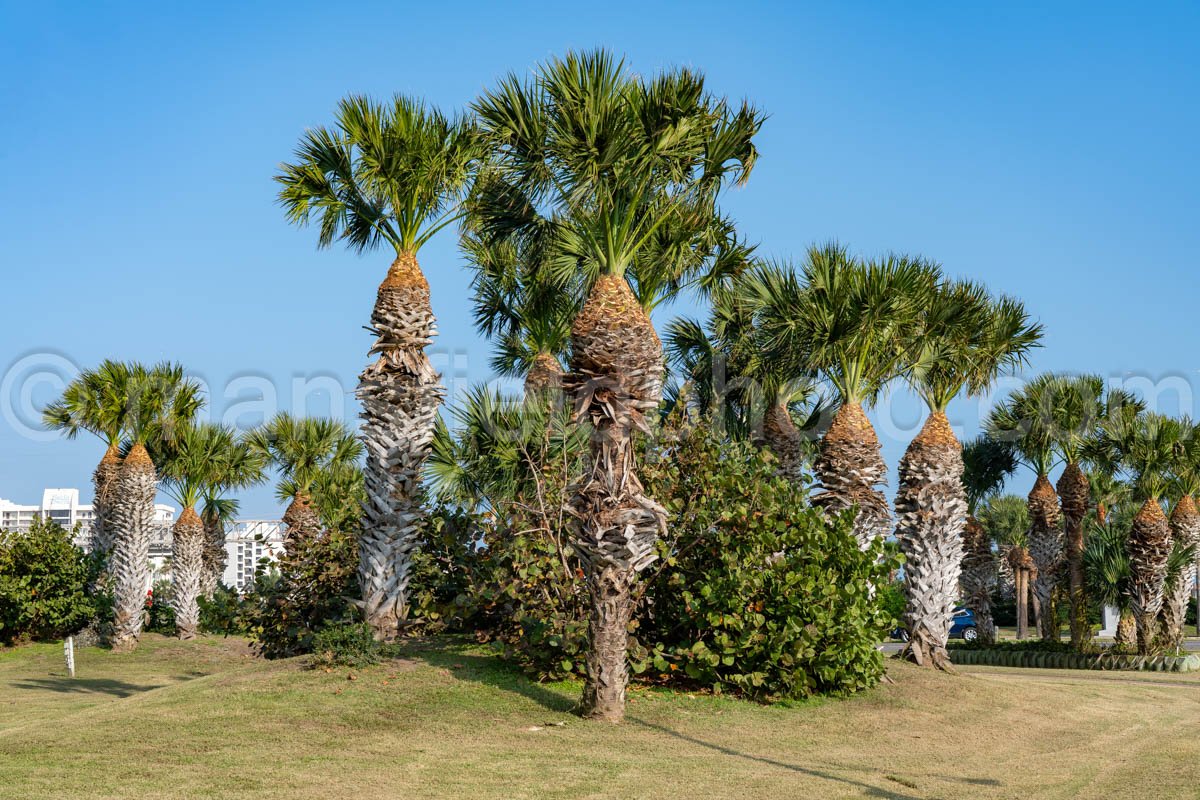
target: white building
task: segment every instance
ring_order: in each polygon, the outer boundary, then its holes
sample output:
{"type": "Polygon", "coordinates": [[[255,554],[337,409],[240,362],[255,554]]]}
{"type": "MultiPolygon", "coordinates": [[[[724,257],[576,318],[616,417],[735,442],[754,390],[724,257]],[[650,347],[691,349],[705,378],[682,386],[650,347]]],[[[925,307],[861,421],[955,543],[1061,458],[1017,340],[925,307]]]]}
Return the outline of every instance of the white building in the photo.
{"type": "Polygon", "coordinates": [[[222,579],[224,585],[242,592],[252,580],[260,563],[277,560],[283,550],[284,538],[283,523],[277,520],[245,520],[235,522],[227,529],[226,538],[227,563],[222,579]]]}
{"type": "MultiPolygon", "coordinates": [[[[80,525],[76,542],[80,546],[87,546],[94,514],[92,505],[79,503],[79,490],[72,488],[49,488],[44,490],[40,505],[18,505],[0,497],[0,530],[27,531],[32,525],[34,519],[39,517],[52,520],[67,530],[73,530],[76,524],[80,525]]],[[[155,527],[170,527],[174,520],[175,508],[169,505],[155,504],[155,527]]]]}

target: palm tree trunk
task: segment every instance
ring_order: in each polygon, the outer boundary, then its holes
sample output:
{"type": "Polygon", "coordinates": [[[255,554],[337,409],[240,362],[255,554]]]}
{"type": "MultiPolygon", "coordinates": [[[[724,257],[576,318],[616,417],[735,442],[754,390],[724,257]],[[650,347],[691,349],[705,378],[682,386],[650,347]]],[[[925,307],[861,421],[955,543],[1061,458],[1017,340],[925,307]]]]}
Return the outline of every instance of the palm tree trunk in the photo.
{"type": "Polygon", "coordinates": [[[813,466],[823,491],[813,496],[813,504],[822,507],[828,515],[835,516],[850,508],[858,508],[853,533],[864,550],[876,539],[889,534],[891,517],[886,497],[877,487],[886,484],[886,465],[882,458],[880,445],[874,429],[860,404],[843,404],[838,410],[821,442],[820,453],[813,466]]]}
{"type": "Polygon", "coordinates": [[[142,629],[146,598],[151,576],[149,557],[157,482],[155,468],[144,446],[136,443],[123,461],[116,482],[111,513],[114,530],[111,566],[114,582],[114,617],[111,643],[114,650],[127,651],[135,649],[142,629]]]}
{"type": "Polygon", "coordinates": [[[1057,485],[1057,491],[1060,496],[1064,523],[1071,612],[1070,616],[1071,646],[1078,651],[1084,649],[1091,641],[1091,627],[1088,621],[1088,609],[1083,562],[1084,540],[1083,522],[1088,510],[1090,495],[1090,487],[1087,478],[1076,463],[1068,463],[1057,485]]]}
{"type": "Polygon", "coordinates": [[[592,428],[586,472],[573,487],[567,509],[572,517],[573,541],[585,567],[590,600],[588,670],[580,711],[587,718],[616,722],[623,720],[627,670],[628,625],[633,613],[633,590],[639,573],[656,559],[655,544],[665,525],[666,511],[645,495],[636,473],[633,446],[633,429],[649,430],[645,416],[656,407],[661,391],[663,360],[661,344],[647,315],[637,302],[623,277],[605,274],[597,282],[572,326],[572,364],[564,386],[575,404],[576,420],[590,422],[592,428]]]}
{"type": "Polygon", "coordinates": [[[564,374],[558,359],[550,353],[540,352],[534,359],[526,375],[524,383],[524,394],[526,398],[540,398],[555,397],[561,392],[564,374]]]}
{"type": "Polygon", "coordinates": [[[803,478],[804,464],[804,445],[803,436],[795,426],[786,402],[778,401],[771,404],[766,410],[763,421],[763,440],[778,461],[780,474],[798,485],[803,478]]]}
{"type": "Polygon", "coordinates": [[[963,557],[962,533],[967,519],[967,504],[962,482],[963,466],[961,447],[942,411],[930,415],[922,429],[910,444],[899,466],[899,484],[896,500],[897,525],[895,535],[904,556],[905,625],[911,637],[899,655],[921,665],[947,670],[951,667],[946,645],[951,627],[963,557]]]}
{"type": "Polygon", "coordinates": [[[1027,552],[1022,547],[1013,547],[1009,550],[1008,559],[1013,572],[1017,622],[1016,638],[1020,640],[1027,638],[1029,625],[1028,603],[1030,594],[1030,578],[1033,562],[1027,552]]]}
{"type": "Polygon", "coordinates": [[[293,552],[300,541],[309,541],[319,536],[322,529],[322,525],[318,514],[312,506],[311,501],[307,494],[301,493],[296,494],[282,516],[282,521],[285,527],[284,536],[284,548],[289,552],[293,552]]]}
{"type": "Polygon", "coordinates": [[[177,636],[181,639],[192,639],[197,635],[199,623],[198,597],[200,593],[205,540],[204,526],[200,518],[191,506],[182,511],[173,528],[172,563],[171,567],[172,585],[172,605],[175,615],[177,636]]]}
{"type": "Polygon", "coordinates": [[[964,555],[960,580],[961,594],[965,606],[975,613],[979,629],[980,641],[985,644],[994,643],[996,632],[991,606],[991,593],[998,580],[997,559],[991,548],[991,542],[984,528],[974,517],[969,515],[964,527],[963,540],[964,555]]]}
{"type": "Polygon", "coordinates": [[[1128,545],[1130,564],[1130,605],[1137,624],[1137,644],[1139,654],[1147,654],[1153,648],[1157,631],[1157,617],[1162,607],[1166,574],[1171,544],[1169,523],[1157,500],[1148,498],[1134,519],[1128,545]]]}
{"type": "Polygon", "coordinates": [[[359,540],[360,561],[358,575],[366,620],[379,640],[394,640],[408,614],[407,590],[413,556],[423,519],[420,491],[421,472],[431,446],[436,418],[445,391],[425,351],[436,332],[428,285],[414,255],[405,253],[397,257],[379,288],[371,319],[376,341],[369,354],[378,357],[361,372],[358,395],[362,405],[362,435],[367,453],[364,474],[367,499],[364,509],[363,530],[359,540]]]}
{"type": "MultiPolygon", "coordinates": [[[[1162,611],[1162,632],[1165,646],[1178,649],[1182,644],[1184,623],[1196,575],[1196,565],[1194,559],[1189,561],[1166,587],[1162,611]]],[[[1173,545],[1182,548],[1194,546],[1200,542],[1200,514],[1192,497],[1184,494],[1173,510],[1169,522],[1173,545]]]]}
{"type": "Polygon", "coordinates": [[[101,555],[107,559],[111,554],[113,543],[114,526],[111,517],[112,496],[121,467],[121,460],[118,447],[115,443],[108,446],[104,455],[94,471],[93,478],[94,491],[93,510],[93,519],[90,535],[90,552],[101,555]]]}
{"type": "Polygon", "coordinates": [[[1137,625],[1136,620],[1132,612],[1127,609],[1120,612],[1114,643],[1119,647],[1123,649],[1130,649],[1136,647],[1137,641],[1137,625]]]}
{"type": "Polygon", "coordinates": [[[208,600],[213,598],[222,580],[227,563],[226,534],[224,523],[219,516],[213,515],[203,518],[204,537],[203,568],[201,583],[201,596],[208,600]]]}
{"type": "Polygon", "coordinates": [[[1057,641],[1059,637],[1059,628],[1053,602],[1053,595],[1063,557],[1063,535],[1061,529],[1058,496],[1047,477],[1040,474],[1028,497],[1028,504],[1030,517],[1029,550],[1037,570],[1036,575],[1033,579],[1033,591],[1036,597],[1036,607],[1038,627],[1042,640],[1057,641]]]}

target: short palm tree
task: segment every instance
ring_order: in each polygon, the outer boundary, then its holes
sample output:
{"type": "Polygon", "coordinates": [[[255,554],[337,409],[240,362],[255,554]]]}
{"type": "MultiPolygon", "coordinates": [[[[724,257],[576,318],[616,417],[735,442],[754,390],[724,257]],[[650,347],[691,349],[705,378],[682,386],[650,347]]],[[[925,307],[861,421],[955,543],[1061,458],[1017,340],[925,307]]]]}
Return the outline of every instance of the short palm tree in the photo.
{"type": "Polygon", "coordinates": [[[82,371],[65,389],[60,399],[48,405],[43,413],[43,422],[47,428],[64,432],[69,439],[74,439],[80,431],[86,431],[98,437],[107,447],[93,474],[94,497],[93,502],[94,517],[90,534],[90,551],[108,557],[112,548],[114,531],[111,519],[111,496],[121,464],[120,445],[131,400],[130,382],[132,373],[129,364],[105,359],[96,369],[82,371]]]}
{"type": "Polygon", "coordinates": [[[183,640],[196,637],[199,624],[199,598],[202,593],[205,571],[206,536],[204,523],[196,508],[203,500],[206,490],[224,480],[225,456],[236,447],[237,435],[231,427],[208,423],[192,425],[181,430],[169,441],[155,444],[152,452],[166,491],[183,508],[173,527],[171,578],[172,582],[171,604],[175,613],[177,636],[183,640]]]}
{"type": "Polygon", "coordinates": [[[114,616],[111,643],[114,650],[131,650],[136,647],[142,628],[146,595],[151,579],[149,556],[154,522],[154,503],[158,487],[158,474],[147,446],[161,450],[190,428],[203,403],[199,384],[185,377],[181,366],[163,363],[148,369],[136,363],[130,365],[130,405],[125,419],[123,435],[128,446],[114,487],[111,519],[115,532],[111,566],[114,582],[114,616]]]}
{"type": "Polygon", "coordinates": [[[318,537],[322,530],[321,518],[313,502],[314,487],[322,471],[339,465],[354,464],[362,456],[363,446],[346,425],[334,419],[309,417],[298,418],[286,412],[281,412],[248,435],[248,446],[267,462],[274,466],[281,476],[276,493],[278,500],[289,502],[282,519],[285,525],[285,547],[290,550],[295,548],[299,541],[318,537]]]}
{"type": "Polygon", "coordinates": [[[1012,576],[1017,620],[1017,639],[1027,638],[1029,623],[1029,602],[1032,580],[1036,577],[1037,567],[1029,553],[1029,511],[1027,502],[1019,497],[1011,495],[1001,495],[989,498],[979,509],[978,520],[989,538],[997,544],[998,551],[1012,576]]]}
{"type": "Polygon", "coordinates": [[[998,376],[1022,364],[1041,338],[1041,327],[1031,322],[1022,304],[1009,298],[992,299],[983,285],[963,281],[942,283],[920,299],[919,321],[914,332],[907,381],[929,409],[929,417],[906,451],[899,465],[899,484],[895,502],[897,521],[895,535],[905,559],[904,580],[906,603],[904,622],[910,638],[900,655],[920,665],[948,669],[950,664],[946,646],[958,593],[960,572],[964,554],[962,537],[969,510],[965,489],[962,450],[945,414],[948,404],[963,391],[972,396],[984,393],[998,376]]]}
{"type": "Polygon", "coordinates": [[[608,52],[595,51],[551,59],[528,80],[510,74],[473,105],[490,149],[471,229],[486,239],[517,238],[545,242],[547,263],[565,286],[578,286],[582,304],[572,323],[570,370],[563,383],[579,419],[590,421],[593,430],[590,462],[570,501],[576,546],[585,561],[592,605],[588,674],[581,704],[585,717],[617,721],[623,718],[628,672],[626,654],[634,588],[639,572],[653,561],[666,511],[643,493],[634,465],[633,431],[647,426],[648,415],[662,397],[663,348],[645,308],[676,291],[687,273],[701,265],[704,248],[711,248],[716,195],[728,180],[745,181],[756,157],[753,141],[763,117],[747,105],[736,109],[705,91],[703,76],[690,70],[672,70],[647,81],[632,75],[608,52]]]}
{"type": "Polygon", "coordinates": [[[1185,421],[1185,439],[1180,448],[1173,469],[1172,489],[1176,498],[1169,518],[1172,540],[1172,555],[1161,615],[1163,641],[1168,647],[1177,648],[1181,645],[1186,612],[1196,578],[1196,552],[1200,545],[1200,513],[1197,509],[1195,498],[1200,489],[1200,426],[1185,421]]]}
{"type": "Polygon", "coordinates": [[[991,412],[986,424],[989,437],[1012,445],[1020,463],[1033,471],[1036,476],[1035,483],[1028,496],[1030,527],[1028,534],[1028,551],[1036,567],[1033,588],[1039,633],[1044,640],[1058,640],[1059,626],[1053,603],[1053,596],[1063,558],[1063,536],[1058,496],[1048,476],[1056,461],[1055,430],[1052,411],[1052,403],[1061,380],[1055,375],[1040,375],[1011,395],[991,412]]]}
{"type": "Polygon", "coordinates": [[[436,330],[428,283],[417,262],[418,251],[439,231],[462,216],[458,199],[476,155],[474,131],[411,98],[398,96],[389,104],[380,104],[363,97],[350,97],[339,103],[335,128],[311,128],[302,138],[293,163],[282,166],[280,198],[290,221],[306,224],[315,216],[320,229],[319,244],[327,247],[339,240],[359,252],[390,245],[396,256],[378,290],[370,327],[377,340],[369,352],[374,359],[361,373],[359,387],[367,458],[364,470],[367,498],[361,537],[359,579],[367,620],[379,639],[394,639],[408,612],[407,577],[421,522],[419,481],[444,391],[425,350],[436,330]]]}
{"type": "Polygon", "coordinates": [[[981,435],[963,445],[962,458],[964,467],[962,480],[968,511],[963,533],[963,552],[962,569],[959,581],[961,599],[964,606],[974,611],[978,622],[981,642],[988,643],[994,642],[996,632],[992,614],[991,595],[998,582],[998,564],[997,555],[993,548],[993,538],[977,517],[981,507],[989,500],[998,495],[1007,479],[1017,468],[1016,458],[1010,447],[981,435]]]}
{"type": "Polygon", "coordinates": [[[227,497],[227,493],[261,483],[265,478],[266,454],[252,445],[248,435],[216,437],[211,455],[214,465],[202,490],[202,505],[200,515],[204,529],[203,565],[200,584],[201,597],[212,599],[224,572],[227,558],[226,547],[226,527],[236,516],[239,506],[238,500],[227,497]]]}
{"type": "Polygon", "coordinates": [[[832,515],[856,508],[855,535],[863,547],[889,533],[891,516],[888,503],[879,486],[886,484],[886,465],[882,459],[879,441],[864,409],[878,399],[884,388],[908,369],[906,348],[913,339],[922,299],[930,295],[940,276],[937,266],[915,259],[891,256],[867,263],[851,258],[844,247],[833,244],[811,248],[801,271],[774,268],[755,270],[739,284],[753,307],[764,345],[760,358],[783,361],[794,374],[817,373],[832,387],[839,406],[822,441],[814,466],[822,491],[813,500],[832,515]]]}
{"type": "Polygon", "coordinates": [[[1120,620],[1116,633],[1116,644],[1123,649],[1136,647],[1136,624],[1130,605],[1130,563],[1127,549],[1128,527],[1111,520],[1100,521],[1096,518],[1090,518],[1085,521],[1088,530],[1085,538],[1084,555],[1084,573],[1089,597],[1097,603],[1117,609],[1120,620]]]}

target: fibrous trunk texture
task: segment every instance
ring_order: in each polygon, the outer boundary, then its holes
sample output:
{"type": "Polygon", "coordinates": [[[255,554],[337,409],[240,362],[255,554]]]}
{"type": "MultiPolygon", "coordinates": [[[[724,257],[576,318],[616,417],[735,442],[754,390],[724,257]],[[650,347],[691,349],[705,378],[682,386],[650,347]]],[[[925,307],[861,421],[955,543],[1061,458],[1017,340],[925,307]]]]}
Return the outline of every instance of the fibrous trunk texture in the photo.
{"type": "Polygon", "coordinates": [[[157,483],[156,469],[142,444],[135,444],[123,461],[112,497],[111,519],[114,531],[110,568],[114,583],[114,616],[111,642],[114,650],[127,651],[136,648],[142,628],[147,595],[151,576],[149,558],[157,483]]]}
{"type": "Polygon", "coordinates": [[[1032,580],[1039,633],[1043,640],[1057,640],[1059,636],[1058,623],[1053,604],[1053,595],[1063,558],[1063,538],[1058,497],[1047,476],[1039,475],[1027,499],[1030,519],[1029,551],[1038,572],[1032,580]]]}
{"type": "Polygon", "coordinates": [[[939,411],[930,415],[919,434],[913,439],[899,465],[899,483],[896,499],[896,538],[904,556],[905,626],[911,637],[899,655],[923,666],[950,670],[950,660],[946,648],[956,599],[963,555],[962,531],[967,519],[967,504],[962,482],[963,464],[960,445],[943,413],[939,411]]]}
{"type": "Polygon", "coordinates": [[[655,544],[665,525],[666,510],[645,495],[635,470],[634,429],[649,431],[645,416],[656,408],[661,391],[663,360],[661,344],[650,321],[622,276],[604,275],[597,282],[572,326],[572,363],[563,386],[574,405],[575,420],[591,424],[588,463],[579,481],[574,485],[566,508],[572,519],[572,539],[586,570],[590,601],[588,673],[580,709],[585,717],[615,722],[623,719],[625,690],[628,679],[626,656],[633,589],[639,573],[656,559],[655,544]]]}
{"type": "Polygon", "coordinates": [[[991,607],[991,595],[998,581],[998,562],[985,529],[973,516],[968,516],[963,533],[963,554],[962,570],[959,581],[964,605],[974,611],[978,625],[980,641],[986,645],[995,642],[995,627],[991,607]]]}
{"type": "Polygon", "coordinates": [[[362,437],[367,451],[364,472],[367,500],[364,507],[363,530],[359,540],[359,580],[365,616],[377,639],[394,640],[408,614],[407,587],[422,520],[420,485],[422,469],[430,450],[437,413],[444,396],[443,386],[425,351],[437,331],[427,282],[413,254],[402,254],[394,261],[378,291],[369,329],[377,338],[369,353],[376,357],[362,372],[357,393],[362,405],[362,437]]]}
{"type": "Polygon", "coordinates": [[[203,568],[201,583],[201,596],[208,600],[213,598],[223,577],[227,562],[226,533],[224,524],[219,516],[209,515],[203,519],[204,535],[203,568]]]}
{"type": "Polygon", "coordinates": [[[310,541],[319,536],[322,529],[320,518],[307,494],[296,493],[282,517],[285,528],[284,533],[284,547],[289,553],[294,552],[299,543],[310,541]]]}
{"type": "Polygon", "coordinates": [[[1115,638],[1115,644],[1123,649],[1131,649],[1137,646],[1137,624],[1136,619],[1131,611],[1124,610],[1120,612],[1115,638]]]}
{"type": "Polygon", "coordinates": [[[177,636],[181,639],[191,639],[196,636],[199,624],[199,611],[198,598],[201,586],[205,537],[203,522],[191,506],[183,510],[173,526],[171,577],[172,581],[172,597],[171,602],[175,615],[177,636]]]}
{"type": "Polygon", "coordinates": [[[813,497],[813,503],[823,508],[830,515],[836,515],[854,506],[858,509],[853,532],[863,549],[889,532],[891,517],[886,497],[877,487],[886,484],[886,465],[882,458],[879,440],[861,405],[857,404],[843,404],[836,413],[827,432],[822,440],[819,454],[814,464],[815,472],[823,490],[813,497]]]}
{"type": "Polygon", "coordinates": [[[1138,653],[1147,654],[1153,647],[1157,630],[1156,619],[1163,605],[1165,579],[1171,546],[1170,525],[1157,500],[1147,499],[1134,519],[1127,547],[1130,561],[1130,606],[1136,621],[1138,653]]]}
{"type": "Polygon", "coordinates": [[[106,557],[110,556],[113,544],[114,525],[111,519],[112,498],[121,466],[119,450],[116,444],[110,444],[94,472],[93,477],[94,490],[93,511],[93,520],[90,535],[90,551],[106,557]]]}
{"type": "Polygon", "coordinates": [[[1073,648],[1081,650],[1091,641],[1091,627],[1088,621],[1088,609],[1083,562],[1084,540],[1083,522],[1088,510],[1090,498],[1090,486],[1087,478],[1076,463],[1068,463],[1056,486],[1061,503],[1069,584],[1071,642],[1073,648]]]}
{"type": "Polygon", "coordinates": [[[552,354],[545,352],[540,352],[534,359],[526,375],[524,383],[524,394],[527,399],[543,399],[557,397],[562,389],[564,372],[557,358],[552,354]]]}
{"type": "MultiPolygon", "coordinates": [[[[1178,648],[1182,645],[1184,623],[1196,575],[1196,564],[1194,558],[1190,560],[1166,587],[1162,610],[1162,634],[1167,647],[1178,648]]],[[[1200,514],[1192,497],[1185,494],[1175,506],[1169,520],[1169,524],[1174,547],[1186,548],[1200,544],[1200,514]]]]}
{"type": "Polygon", "coordinates": [[[804,464],[804,443],[803,436],[795,425],[786,402],[778,401],[770,405],[765,412],[763,423],[763,441],[778,460],[780,474],[798,485],[802,481],[804,464]]]}

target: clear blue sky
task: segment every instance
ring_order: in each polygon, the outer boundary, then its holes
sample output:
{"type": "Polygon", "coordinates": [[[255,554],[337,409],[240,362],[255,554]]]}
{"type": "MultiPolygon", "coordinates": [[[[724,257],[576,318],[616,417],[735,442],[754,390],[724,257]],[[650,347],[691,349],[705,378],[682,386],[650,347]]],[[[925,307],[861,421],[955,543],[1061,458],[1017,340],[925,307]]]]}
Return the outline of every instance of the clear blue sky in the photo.
{"type": "MultiPolygon", "coordinates": [[[[605,3],[581,11],[550,3],[374,3],[132,4],[0,2],[0,275],[0,360],[8,408],[45,403],[52,383],[34,376],[110,358],[178,360],[213,387],[216,416],[257,395],[260,375],[276,387],[279,407],[290,408],[293,378],[333,377],[349,392],[371,341],[362,328],[390,256],[315,250],[315,232],[287,226],[275,202],[272,176],[306,126],[327,122],[337,100],[349,92],[418,94],[448,110],[461,108],[498,77],[565,50],[603,45],[622,53],[638,72],[681,63],[704,69],[715,91],[749,99],[769,113],[752,181],[724,203],[763,252],[787,258],[813,242],[835,237],[864,255],[890,250],[920,253],[1025,300],[1048,332],[1033,369],[1095,370],[1109,377],[1142,376],[1168,411],[1197,411],[1200,223],[1200,6],[1154,3],[1154,11],[1096,3],[963,4],[605,3]]],[[[468,276],[449,230],[422,253],[441,327],[437,358],[453,388],[488,379],[487,346],[475,336],[468,317],[468,276]]],[[[85,493],[101,449],[96,440],[34,441],[8,415],[0,425],[0,498],[35,503],[43,486],[79,486],[85,493]]],[[[893,467],[921,412],[902,396],[877,423],[893,467]]],[[[246,516],[278,514],[268,488],[244,496],[246,516]]],[[[980,402],[956,403],[951,416],[967,435],[976,429],[980,402]]],[[[326,413],[347,398],[317,394],[302,412],[326,413]]]]}

